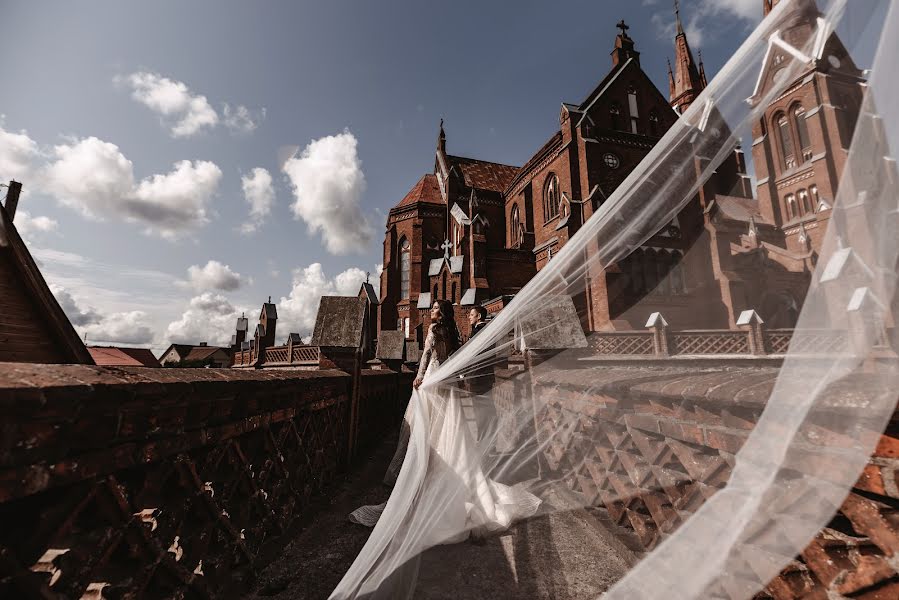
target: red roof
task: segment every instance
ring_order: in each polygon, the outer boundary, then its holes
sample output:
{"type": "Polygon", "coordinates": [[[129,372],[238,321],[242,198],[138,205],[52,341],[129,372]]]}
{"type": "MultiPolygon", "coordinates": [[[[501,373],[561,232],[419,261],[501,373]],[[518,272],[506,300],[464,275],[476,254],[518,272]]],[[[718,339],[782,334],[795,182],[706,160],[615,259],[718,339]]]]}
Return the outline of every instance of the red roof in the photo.
{"type": "Polygon", "coordinates": [[[432,174],[425,174],[395,207],[400,207],[422,202],[438,204],[445,204],[444,200],[440,192],[436,175],[432,174]]]}
{"type": "Polygon", "coordinates": [[[513,166],[461,157],[446,155],[450,165],[456,168],[462,175],[466,186],[478,189],[494,191],[498,193],[502,193],[515,176],[519,169],[513,166]]]}
{"type": "Polygon", "coordinates": [[[229,351],[224,348],[212,346],[193,346],[186,356],[184,356],[183,361],[201,361],[205,360],[220,350],[227,353],[229,351]]]}
{"type": "Polygon", "coordinates": [[[88,347],[88,351],[96,364],[102,366],[135,366],[160,367],[160,364],[149,349],[137,348],[115,347],[88,347]]]}

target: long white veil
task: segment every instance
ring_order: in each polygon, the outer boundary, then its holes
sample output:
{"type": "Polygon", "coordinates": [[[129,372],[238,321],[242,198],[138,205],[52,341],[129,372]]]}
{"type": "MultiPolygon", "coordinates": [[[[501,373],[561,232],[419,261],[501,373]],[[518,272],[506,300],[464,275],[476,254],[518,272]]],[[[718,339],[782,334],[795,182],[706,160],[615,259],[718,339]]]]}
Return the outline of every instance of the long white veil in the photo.
{"type": "MultiPolygon", "coordinates": [[[[454,463],[449,469],[433,446],[448,426],[448,403],[459,403],[474,432],[464,460],[471,470],[538,496],[543,501],[537,519],[576,507],[599,507],[636,532],[648,552],[606,592],[606,598],[751,598],[782,572],[833,517],[856,482],[896,408],[898,378],[892,337],[899,238],[899,177],[891,152],[899,143],[899,1],[783,0],[776,6],[691,107],[598,210],[495,319],[414,394],[407,417],[410,434],[407,453],[387,506],[368,542],[331,598],[414,598],[419,557],[434,545],[466,539],[463,518],[472,478],[454,463]],[[669,333],[679,326],[658,304],[657,286],[690,288],[676,268],[657,274],[639,297],[618,305],[631,321],[627,333],[589,331],[589,294],[625,295],[623,277],[608,278],[680,216],[680,229],[687,233],[696,196],[713,183],[737,147],[761,142],[753,131],[769,106],[789,91],[812,64],[835,70],[850,57],[864,69],[864,98],[848,148],[830,147],[828,155],[809,159],[844,163],[835,198],[821,198],[814,211],[833,211],[819,247],[793,331],[775,331],[789,348],[781,360],[654,359],[673,338],[684,344],[701,337],[698,332],[669,333]],[[658,424],[638,427],[639,407],[657,405],[658,411],[712,415],[705,430],[685,417],[671,422],[682,428],[679,443],[658,424]],[[720,424],[722,414],[740,423],[744,435],[726,444],[708,444],[711,434],[732,435],[720,424]],[[639,348],[610,361],[601,351],[610,341],[639,348]],[[777,53],[779,70],[764,87],[759,74],[777,53]],[[642,464],[624,450],[624,443],[640,446],[642,464]],[[484,404],[494,408],[490,419],[471,417],[484,404]],[[638,332],[651,306],[653,331],[638,332]],[[811,34],[790,36],[799,23],[811,34]]],[[[754,336],[760,315],[747,312],[733,334],[718,332],[723,344],[772,344],[754,336]]],[[[700,224],[689,248],[683,248],[683,264],[701,264],[713,243],[700,224]]],[[[678,315],[710,310],[709,289],[679,295],[678,315]]],[[[835,91],[816,102],[836,105],[835,91]]],[[[755,221],[750,217],[747,236],[758,235],[755,221]]]]}

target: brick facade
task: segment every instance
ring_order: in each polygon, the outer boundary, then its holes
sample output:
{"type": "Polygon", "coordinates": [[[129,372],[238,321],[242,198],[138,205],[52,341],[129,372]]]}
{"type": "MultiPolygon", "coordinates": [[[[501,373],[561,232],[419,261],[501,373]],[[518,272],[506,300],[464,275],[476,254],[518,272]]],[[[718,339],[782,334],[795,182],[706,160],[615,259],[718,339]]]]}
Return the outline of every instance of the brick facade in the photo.
{"type": "MultiPolygon", "coordinates": [[[[696,181],[707,168],[694,147],[685,142],[682,155],[698,157],[682,165],[677,176],[700,190],[671,223],[622,260],[603,269],[591,268],[576,304],[586,331],[640,327],[651,313],[661,309],[684,328],[734,328],[741,311],[755,308],[774,327],[792,327],[815,268],[862,96],[861,74],[834,33],[784,93],[769,104],[753,131],[752,155],[757,177],[757,199],[753,196],[743,152],[739,145],[704,181],[696,181]],[[789,140],[781,144],[781,128],[789,140]]],[[[423,197],[421,181],[390,213],[386,237],[380,329],[404,328],[409,318],[408,338],[421,340],[431,301],[445,297],[461,307],[483,304],[499,310],[536,272],[545,267],[699,97],[706,84],[705,68],[693,55],[677,11],[674,66],[669,71],[669,93],[666,99],[641,68],[640,55],[622,22],[611,53],[612,69],[582,102],[561,104],[558,129],[522,168],[448,155],[446,134],[441,123],[433,173],[425,175],[427,201],[413,203],[409,197],[423,197]],[[398,298],[402,267],[399,244],[403,236],[411,240],[409,301],[398,298]]],[[[792,9],[782,35],[787,42],[804,48],[818,12],[813,2],[802,0],[792,9]]],[[[754,102],[764,97],[786,58],[774,45],[760,68],[754,102]]],[[[729,125],[712,111],[725,131],[729,125]]],[[[774,4],[762,3],[766,14],[774,4]]],[[[647,203],[655,190],[646,190],[647,203]]]]}

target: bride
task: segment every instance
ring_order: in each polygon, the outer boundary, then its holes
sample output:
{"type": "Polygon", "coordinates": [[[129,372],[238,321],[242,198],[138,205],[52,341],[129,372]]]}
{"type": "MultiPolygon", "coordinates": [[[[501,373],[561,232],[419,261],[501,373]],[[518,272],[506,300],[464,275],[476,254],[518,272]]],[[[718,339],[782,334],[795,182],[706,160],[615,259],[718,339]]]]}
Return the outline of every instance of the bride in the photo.
{"type": "MultiPolygon", "coordinates": [[[[350,515],[350,521],[375,527],[365,546],[330,598],[398,598],[413,594],[419,554],[436,545],[462,542],[470,536],[480,537],[507,529],[514,521],[535,515],[541,500],[518,485],[508,486],[488,478],[483,470],[484,449],[479,447],[463,413],[460,389],[453,384],[433,381],[433,374],[461,345],[452,303],[438,299],[431,307],[431,321],[411,399],[405,415],[399,447],[385,479],[388,483],[396,481],[387,503],[359,508],[350,515]]],[[[485,402],[490,398],[474,398],[485,402]]]]}

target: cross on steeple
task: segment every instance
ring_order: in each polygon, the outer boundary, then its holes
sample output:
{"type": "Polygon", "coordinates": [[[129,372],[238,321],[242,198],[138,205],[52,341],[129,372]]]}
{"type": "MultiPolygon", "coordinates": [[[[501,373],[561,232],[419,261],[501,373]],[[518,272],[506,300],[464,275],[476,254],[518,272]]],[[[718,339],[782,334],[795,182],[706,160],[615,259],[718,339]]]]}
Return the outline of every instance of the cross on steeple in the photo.
{"type": "Polygon", "coordinates": [[[369,283],[370,276],[370,272],[366,272],[366,278],[365,282],[368,283],[369,283]]]}
{"type": "Polygon", "coordinates": [[[444,257],[445,259],[449,259],[450,255],[450,249],[453,247],[451,243],[447,238],[441,246],[440,247],[445,250],[444,251],[444,257]]]}
{"type": "Polygon", "coordinates": [[[627,25],[623,19],[617,24],[616,23],[616,27],[620,29],[622,37],[627,37],[627,31],[631,28],[627,25]]]}

